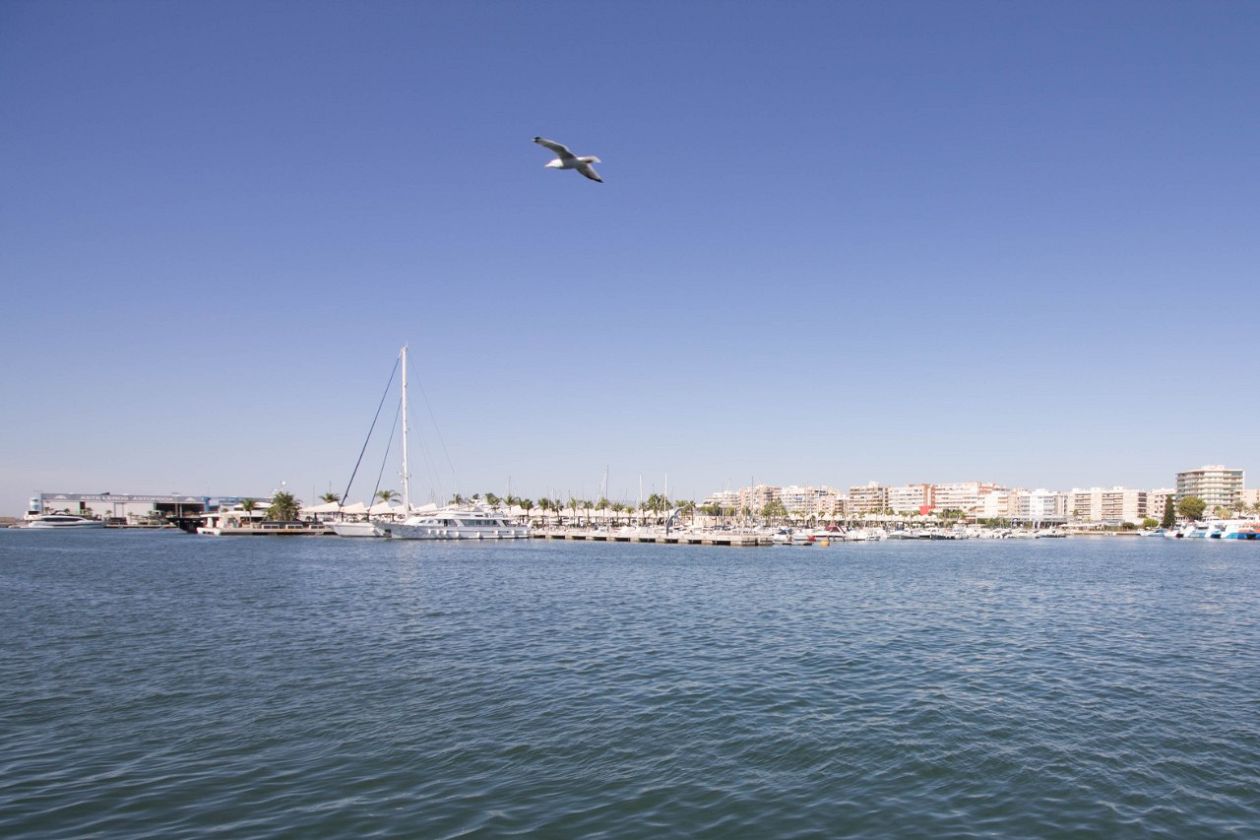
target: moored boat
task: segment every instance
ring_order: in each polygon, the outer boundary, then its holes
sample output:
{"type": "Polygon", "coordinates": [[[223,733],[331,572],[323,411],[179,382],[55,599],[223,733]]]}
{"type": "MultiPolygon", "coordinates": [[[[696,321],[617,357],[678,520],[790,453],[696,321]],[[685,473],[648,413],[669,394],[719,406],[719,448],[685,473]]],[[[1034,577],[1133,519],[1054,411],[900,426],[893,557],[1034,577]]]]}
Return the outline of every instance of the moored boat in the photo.
{"type": "Polygon", "coordinates": [[[509,524],[502,516],[482,509],[449,507],[442,509],[417,513],[398,523],[385,526],[391,539],[448,540],[518,539],[528,537],[531,531],[528,527],[509,524]]]}
{"type": "Polygon", "coordinates": [[[26,520],[24,527],[36,530],[61,529],[93,529],[105,527],[105,521],[77,515],[52,513],[34,516],[26,520]]]}

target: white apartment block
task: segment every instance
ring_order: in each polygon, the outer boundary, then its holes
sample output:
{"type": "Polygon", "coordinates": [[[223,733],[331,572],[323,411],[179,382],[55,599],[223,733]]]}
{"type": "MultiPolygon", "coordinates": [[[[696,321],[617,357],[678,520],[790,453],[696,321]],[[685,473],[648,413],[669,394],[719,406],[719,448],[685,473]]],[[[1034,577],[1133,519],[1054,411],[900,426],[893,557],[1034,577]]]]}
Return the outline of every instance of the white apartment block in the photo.
{"type": "Polygon", "coordinates": [[[1044,489],[1037,489],[1032,491],[1020,490],[1012,493],[1011,517],[1027,522],[1043,522],[1066,521],[1068,511],[1068,494],[1044,489]]]}
{"type": "Polygon", "coordinates": [[[1122,487],[1104,488],[1095,487],[1087,489],[1073,489],[1069,495],[1069,518],[1076,522],[1094,522],[1108,524],[1120,524],[1124,522],[1139,523],[1147,514],[1147,491],[1128,489],[1122,487]]]}
{"type": "Polygon", "coordinates": [[[1244,488],[1244,470],[1215,465],[1176,473],[1176,491],[1178,500],[1189,496],[1201,498],[1206,504],[1206,509],[1209,513],[1217,506],[1232,508],[1241,498],[1244,488]]]}
{"type": "Polygon", "coordinates": [[[888,506],[895,513],[918,513],[925,508],[930,509],[933,505],[933,484],[920,483],[888,487],[888,506]]]}
{"type": "Polygon", "coordinates": [[[723,509],[738,510],[740,506],[740,499],[738,491],[723,490],[712,493],[702,502],[702,506],[715,505],[723,509]]]}
{"type": "Polygon", "coordinates": [[[850,487],[846,507],[846,513],[856,515],[881,512],[887,508],[889,503],[888,487],[873,481],[865,485],[850,487]]]}
{"type": "Polygon", "coordinates": [[[976,517],[984,519],[1011,518],[1015,516],[1018,504],[1017,495],[1019,491],[1015,491],[1004,489],[996,489],[991,492],[983,494],[979,497],[979,503],[975,511],[976,517]]]}
{"type": "Polygon", "coordinates": [[[1006,490],[996,485],[979,482],[960,482],[934,485],[934,506],[938,511],[949,510],[960,510],[966,512],[973,512],[980,508],[982,497],[991,493],[1006,490]]]}
{"type": "Polygon", "coordinates": [[[780,488],[780,498],[789,515],[796,517],[831,517],[836,515],[836,504],[839,494],[835,489],[825,486],[820,487],[791,485],[780,488]]]}

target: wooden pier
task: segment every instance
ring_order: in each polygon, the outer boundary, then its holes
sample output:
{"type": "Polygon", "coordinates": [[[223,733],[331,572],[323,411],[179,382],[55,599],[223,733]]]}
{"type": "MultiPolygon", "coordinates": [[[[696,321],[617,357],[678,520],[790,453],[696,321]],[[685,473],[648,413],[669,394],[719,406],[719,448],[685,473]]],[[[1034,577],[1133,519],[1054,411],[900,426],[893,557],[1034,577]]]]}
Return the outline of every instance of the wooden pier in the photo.
{"type": "Polygon", "coordinates": [[[673,531],[669,533],[662,531],[616,531],[581,529],[554,528],[550,529],[536,529],[531,532],[531,537],[538,539],[604,542],[731,546],[738,547],[748,547],[773,544],[768,536],[748,533],[714,531],[697,533],[684,531],[673,531]]]}

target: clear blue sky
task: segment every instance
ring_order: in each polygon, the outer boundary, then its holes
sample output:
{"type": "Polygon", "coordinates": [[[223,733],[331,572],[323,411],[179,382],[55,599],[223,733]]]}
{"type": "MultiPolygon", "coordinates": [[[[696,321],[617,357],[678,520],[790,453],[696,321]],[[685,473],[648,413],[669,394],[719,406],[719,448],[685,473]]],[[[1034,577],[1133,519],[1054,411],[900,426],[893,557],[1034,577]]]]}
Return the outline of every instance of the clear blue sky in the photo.
{"type": "Polygon", "coordinates": [[[635,497],[639,486],[691,496],[742,484],[992,480],[1019,486],[1168,486],[1176,470],[1219,461],[1260,475],[1257,291],[1260,267],[1260,4],[1232,3],[94,3],[41,1],[0,4],[0,359],[0,512],[16,512],[34,490],[267,494],[283,480],[301,496],[344,484],[398,347],[406,341],[440,427],[453,474],[421,403],[413,422],[438,469],[416,458],[415,493],[485,490],[594,496],[606,465],[613,496],[635,497]],[[537,133],[602,158],[603,185],[547,168],[537,133]]]}

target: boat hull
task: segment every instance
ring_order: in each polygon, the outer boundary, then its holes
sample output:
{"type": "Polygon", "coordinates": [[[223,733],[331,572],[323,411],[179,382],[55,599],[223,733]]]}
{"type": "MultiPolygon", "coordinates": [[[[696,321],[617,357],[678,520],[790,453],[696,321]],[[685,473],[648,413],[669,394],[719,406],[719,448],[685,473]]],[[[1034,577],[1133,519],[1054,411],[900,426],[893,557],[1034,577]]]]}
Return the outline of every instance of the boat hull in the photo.
{"type": "Polygon", "coordinates": [[[529,536],[529,529],[515,527],[412,525],[398,523],[389,526],[389,538],[394,539],[421,540],[488,540],[523,539],[529,536]]]}
{"type": "Polygon", "coordinates": [[[352,538],[378,538],[388,536],[387,531],[375,522],[335,522],[328,524],[336,536],[352,538]]]}

